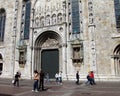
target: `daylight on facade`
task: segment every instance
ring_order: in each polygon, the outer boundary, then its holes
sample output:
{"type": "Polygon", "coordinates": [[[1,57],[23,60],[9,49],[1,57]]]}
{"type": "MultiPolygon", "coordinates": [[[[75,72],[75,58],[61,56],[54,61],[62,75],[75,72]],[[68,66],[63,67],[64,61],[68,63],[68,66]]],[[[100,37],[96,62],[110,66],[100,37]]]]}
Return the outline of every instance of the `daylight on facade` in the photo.
{"type": "Polygon", "coordinates": [[[27,79],[33,79],[33,70],[38,70],[38,71],[42,70],[46,73],[49,73],[50,79],[54,79],[57,72],[62,71],[62,75],[64,80],[74,80],[76,72],[79,71],[80,76],[80,80],[85,80],[87,75],[89,71],[94,71],[95,76],[96,80],[120,80],[120,0],[0,0],[0,78],[12,78],[17,71],[21,72],[22,78],[27,79]]]}

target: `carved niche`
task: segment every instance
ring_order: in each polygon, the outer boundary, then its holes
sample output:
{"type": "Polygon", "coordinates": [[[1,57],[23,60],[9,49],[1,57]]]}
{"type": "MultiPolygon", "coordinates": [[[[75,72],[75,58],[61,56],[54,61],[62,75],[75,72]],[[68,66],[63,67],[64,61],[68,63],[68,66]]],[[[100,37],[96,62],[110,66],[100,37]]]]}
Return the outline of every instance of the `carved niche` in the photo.
{"type": "Polygon", "coordinates": [[[72,61],[74,66],[76,67],[80,67],[83,62],[83,50],[82,41],[79,40],[75,40],[71,42],[72,48],[72,61]]]}

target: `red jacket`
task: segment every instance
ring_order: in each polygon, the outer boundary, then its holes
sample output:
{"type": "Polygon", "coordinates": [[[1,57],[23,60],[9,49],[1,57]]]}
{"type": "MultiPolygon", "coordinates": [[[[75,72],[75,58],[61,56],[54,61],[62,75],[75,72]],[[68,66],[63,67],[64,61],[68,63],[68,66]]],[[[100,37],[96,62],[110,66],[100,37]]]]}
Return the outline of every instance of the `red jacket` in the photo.
{"type": "Polygon", "coordinates": [[[93,78],[94,78],[94,73],[90,73],[90,77],[93,78]]]}

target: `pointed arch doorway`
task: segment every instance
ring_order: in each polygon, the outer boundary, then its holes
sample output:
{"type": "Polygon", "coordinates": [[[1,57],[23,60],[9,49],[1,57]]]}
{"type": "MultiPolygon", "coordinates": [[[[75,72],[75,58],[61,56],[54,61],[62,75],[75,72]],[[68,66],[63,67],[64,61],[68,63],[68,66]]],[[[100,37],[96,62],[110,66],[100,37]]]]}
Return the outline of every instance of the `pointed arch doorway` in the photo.
{"type": "Polygon", "coordinates": [[[63,60],[60,58],[61,54],[61,39],[58,33],[57,33],[53,31],[46,31],[44,32],[37,37],[39,38],[36,38],[34,49],[34,69],[37,69],[39,71],[42,69],[44,72],[49,74],[50,79],[54,79],[55,78],[55,74],[57,71],[58,73],[61,67],[61,63],[59,63],[63,60]]]}
{"type": "Polygon", "coordinates": [[[116,47],[114,50],[113,57],[114,61],[114,65],[115,75],[120,76],[120,44],[117,46],[116,47]]]}
{"type": "Polygon", "coordinates": [[[59,71],[59,53],[58,49],[52,49],[50,50],[43,50],[41,53],[41,69],[45,71],[44,72],[48,73],[50,78],[55,78],[55,73],[59,71]]]}

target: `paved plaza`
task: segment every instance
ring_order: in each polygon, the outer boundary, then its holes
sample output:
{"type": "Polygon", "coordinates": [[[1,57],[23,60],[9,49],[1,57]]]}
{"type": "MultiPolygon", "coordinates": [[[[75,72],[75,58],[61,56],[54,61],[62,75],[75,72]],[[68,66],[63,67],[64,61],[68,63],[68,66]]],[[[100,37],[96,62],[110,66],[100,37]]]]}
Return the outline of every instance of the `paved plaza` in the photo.
{"type": "Polygon", "coordinates": [[[20,87],[14,87],[11,82],[13,80],[11,79],[4,79],[0,78],[0,96],[120,96],[120,82],[97,82],[97,84],[92,86],[90,85],[85,85],[85,82],[81,81],[80,85],[76,85],[75,82],[76,81],[63,81],[63,85],[59,85],[54,81],[48,82],[50,83],[45,84],[45,89],[47,90],[38,92],[32,92],[32,90],[33,80],[20,80],[20,87]]]}

